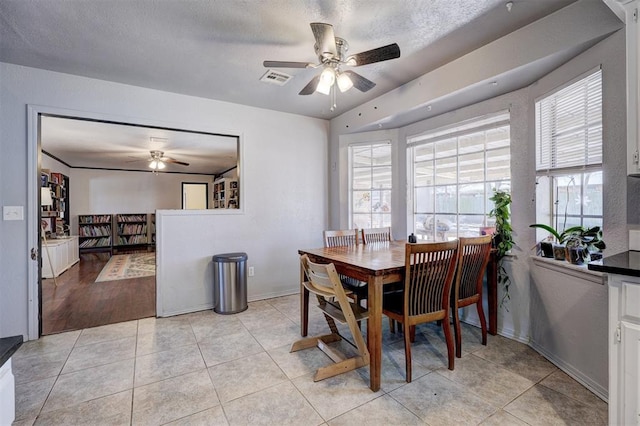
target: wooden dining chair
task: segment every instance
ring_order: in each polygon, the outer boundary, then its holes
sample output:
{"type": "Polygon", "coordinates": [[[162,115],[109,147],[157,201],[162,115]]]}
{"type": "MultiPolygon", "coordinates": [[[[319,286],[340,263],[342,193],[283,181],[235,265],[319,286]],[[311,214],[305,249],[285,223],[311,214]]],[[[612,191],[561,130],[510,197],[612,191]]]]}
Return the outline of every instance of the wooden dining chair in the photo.
{"type": "Polygon", "coordinates": [[[307,279],[303,281],[303,285],[308,291],[321,297],[322,301],[318,306],[325,314],[338,321],[347,324],[354,340],[358,355],[348,358],[334,348],[327,344],[340,340],[341,336],[336,332],[324,335],[304,338],[293,343],[290,353],[313,347],[317,347],[330,357],[335,363],[331,365],[319,368],[314,377],[314,381],[318,381],[368,365],[370,361],[368,349],[357,323],[368,318],[368,311],[362,309],[349,301],[347,292],[344,288],[333,264],[319,264],[311,262],[306,255],[302,255],[300,260],[307,279]]]}
{"type": "Polygon", "coordinates": [[[405,279],[402,291],[386,293],[383,297],[383,314],[387,315],[390,319],[402,323],[404,332],[406,372],[406,381],[411,383],[411,343],[415,336],[415,328],[417,324],[441,320],[442,326],[447,344],[448,358],[448,368],[453,371],[454,365],[454,344],[449,319],[451,290],[453,283],[458,254],[458,240],[446,242],[411,244],[406,244],[405,255],[405,279]]]}
{"type": "Polygon", "coordinates": [[[362,238],[364,244],[368,244],[378,242],[385,242],[393,240],[390,227],[384,227],[380,228],[370,228],[362,229],[362,238]]]}
{"type": "Polygon", "coordinates": [[[332,247],[345,246],[356,245],[360,244],[360,241],[358,229],[349,229],[347,230],[327,230],[323,231],[324,243],[324,247],[332,247]]]}
{"type": "Polygon", "coordinates": [[[487,325],[482,304],[482,298],[483,280],[490,255],[492,240],[492,234],[479,237],[460,238],[458,247],[459,257],[454,287],[451,299],[451,307],[453,311],[456,351],[456,357],[461,358],[461,332],[459,314],[460,308],[475,304],[481,324],[482,336],[482,344],[487,345],[487,325]]]}
{"type": "MultiPolygon", "coordinates": [[[[323,231],[324,241],[325,247],[337,247],[344,246],[359,245],[361,241],[360,237],[360,233],[358,229],[351,229],[347,230],[327,230],[323,231]]],[[[340,275],[340,279],[343,285],[351,292],[351,296],[358,305],[361,301],[367,298],[368,291],[366,282],[341,274],[340,275]]]]}

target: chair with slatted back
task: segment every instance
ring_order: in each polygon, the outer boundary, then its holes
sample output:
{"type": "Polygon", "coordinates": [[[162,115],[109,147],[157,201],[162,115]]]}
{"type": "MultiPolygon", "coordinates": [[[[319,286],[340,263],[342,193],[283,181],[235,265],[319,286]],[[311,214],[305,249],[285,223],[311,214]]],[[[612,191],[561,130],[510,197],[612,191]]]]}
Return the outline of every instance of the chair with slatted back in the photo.
{"type": "Polygon", "coordinates": [[[333,264],[317,264],[310,261],[304,254],[300,259],[306,278],[303,282],[304,287],[310,292],[315,294],[325,302],[318,305],[324,314],[336,320],[347,324],[354,340],[358,355],[350,358],[346,358],[334,348],[326,344],[337,341],[341,338],[335,331],[330,334],[304,338],[295,342],[291,348],[291,353],[316,346],[331,358],[335,363],[326,367],[319,368],[314,377],[314,381],[322,380],[369,364],[370,360],[368,349],[357,323],[368,318],[368,313],[349,301],[347,292],[344,288],[333,264]]]}
{"type": "Polygon", "coordinates": [[[449,321],[450,309],[450,300],[458,254],[458,241],[454,240],[449,242],[407,244],[405,252],[405,279],[402,291],[387,293],[383,295],[383,313],[393,320],[403,324],[405,348],[406,374],[406,381],[411,383],[411,343],[414,339],[416,325],[423,323],[441,320],[442,326],[447,344],[449,369],[454,370],[454,343],[449,321]]]}
{"type": "MultiPolygon", "coordinates": [[[[355,245],[359,245],[361,241],[360,238],[360,233],[358,229],[351,229],[347,230],[327,230],[323,231],[324,241],[325,247],[335,247],[355,245]]],[[[348,276],[340,274],[340,279],[344,286],[350,291],[353,299],[358,303],[367,298],[367,288],[366,283],[348,276]]]]}
{"type": "Polygon", "coordinates": [[[345,246],[356,245],[360,244],[360,241],[358,229],[349,229],[347,230],[327,230],[323,231],[324,243],[325,247],[332,247],[345,246]]]}
{"type": "Polygon", "coordinates": [[[461,332],[459,314],[459,308],[465,307],[475,304],[476,306],[481,325],[482,335],[482,344],[486,346],[487,340],[487,325],[482,305],[482,296],[483,280],[490,255],[492,240],[492,235],[485,236],[459,239],[459,258],[454,287],[451,299],[451,307],[453,311],[456,348],[456,357],[461,358],[461,332]]]}
{"type": "Polygon", "coordinates": [[[368,244],[378,242],[385,242],[393,240],[390,227],[384,227],[380,228],[374,228],[362,229],[362,238],[364,244],[368,244]]]}

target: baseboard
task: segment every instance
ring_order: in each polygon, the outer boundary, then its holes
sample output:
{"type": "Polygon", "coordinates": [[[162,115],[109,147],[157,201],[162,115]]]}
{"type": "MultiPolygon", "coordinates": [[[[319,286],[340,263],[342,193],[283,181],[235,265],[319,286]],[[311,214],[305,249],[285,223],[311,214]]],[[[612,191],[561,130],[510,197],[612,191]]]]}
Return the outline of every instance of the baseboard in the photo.
{"type": "Polygon", "coordinates": [[[252,295],[247,301],[252,302],[263,300],[279,297],[287,296],[292,295],[299,294],[299,288],[294,291],[290,290],[285,290],[277,292],[259,294],[257,295],[252,295]]]}
{"type": "MultiPolygon", "coordinates": [[[[503,337],[511,339],[527,345],[529,345],[529,338],[518,335],[512,330],[503,328],[497,330],[497,334],[503,337]]],[[[471,320],[467,319],[463,320],[461,318],[461,322],[480,328],[481,326],[479,321],[471,320]]]]}
{"type": "Polygon", "coordinates": [[[156,315],[159,317],[169,317],[173,316],[186,314],[196,312],[207,310],[213,310],[213,305],[214,304],[210,303],[209,304],[205,304],[195,307],[191,307],[186,309],[180,310],[175,311],[165,312],[161,315],[156,315]]]}
{"type": "Polygon", "coordinates": [[[605,402],[608,402],[608,390],[599,385],[576,369],[571,365],[562,360],[557,358],[552,354],[548,352],[543,348],[535,344],[535,342],[530,342],[529,346],[563,371],[588,389],[605,402]]]}

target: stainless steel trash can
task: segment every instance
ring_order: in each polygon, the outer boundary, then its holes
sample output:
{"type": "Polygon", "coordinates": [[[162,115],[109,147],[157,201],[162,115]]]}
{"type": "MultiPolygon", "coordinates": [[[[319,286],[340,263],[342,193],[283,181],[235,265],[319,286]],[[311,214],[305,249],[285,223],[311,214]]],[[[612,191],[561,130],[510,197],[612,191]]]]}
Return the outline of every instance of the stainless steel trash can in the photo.
{"type": "Polygon", "coordinates": [[[246,253],[228,253],[213,255],[214,271],[214,312],[221,314],[231,314],[241,312],[248,308],[247,299],[247,276],[246,263],[248,258],[246,253]]]}

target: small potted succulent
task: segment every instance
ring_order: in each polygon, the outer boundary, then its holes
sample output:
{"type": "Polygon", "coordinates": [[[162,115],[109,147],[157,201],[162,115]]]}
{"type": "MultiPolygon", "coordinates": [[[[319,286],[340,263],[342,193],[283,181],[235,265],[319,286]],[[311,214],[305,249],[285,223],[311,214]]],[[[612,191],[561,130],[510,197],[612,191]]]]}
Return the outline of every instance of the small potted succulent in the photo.
{"type": "Polygon", "coordinates": [[[540,228],[545,230],[551,234],[546,241],[545,239],[539,243],[541,253],[543,257],[551,257],[557,260],[565,260],[565,241],[567,236],[567,232],[574,228],[570,228],[560,233],[554,228],[545,224],[532,224],[530,227],[540,228]]]}

